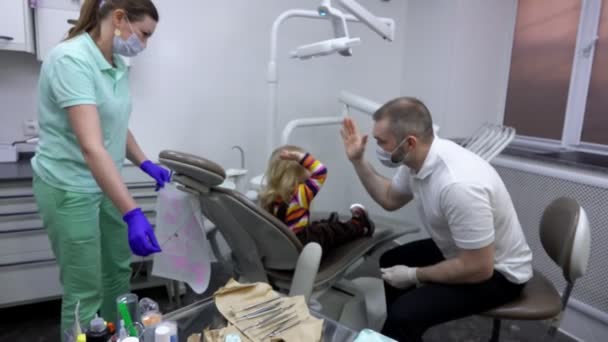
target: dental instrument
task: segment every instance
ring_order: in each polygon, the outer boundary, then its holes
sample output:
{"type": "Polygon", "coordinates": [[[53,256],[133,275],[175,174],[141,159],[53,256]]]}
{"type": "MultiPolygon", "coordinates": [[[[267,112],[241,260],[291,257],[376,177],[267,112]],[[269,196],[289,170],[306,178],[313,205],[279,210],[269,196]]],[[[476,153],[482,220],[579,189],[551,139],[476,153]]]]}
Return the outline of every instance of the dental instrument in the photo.
{"type": "Polygon", "coordinates": [[[280,296],[279,296],[272,298],[259,303],[248,306],[249,307],[242,308],[237,311],[232,310],[233,314],[237,315],[236,314],[237,312],[241,312],[250,310],[269,303],[273,302],[282,298],[284,298],[280,296]]]}
{"type": "Polygon", "coordinates": [[[299,320],[298,320],[293,323],[278,329],[271,333],[268,337],[275,337],[288,330],[296,326],[302,322],[299,320]]]}
{"type": "Polygon", "coordinates": [[[257,334],[263,333],[263,332],[269,330],[267,329],[280,324],[281,324],[281,322],[290,320],[296,318],[297,318],[297,313],[293,312],[289,312],[291,313],[286,313],[282,315],[274,317],[270,320],[268,320],[262,324],[256,325],[258,326],[248,327],[247,331],[248,330],[254,329],[258,330],[257,334]]]}
{"type": "Polygon", "coordinates": [[[274,323],[262,329],[258,332],[257,336],[262,335],[267,331],[271,332],[269,333],[262,338],[263,339],[267,338],[271,334],[282,327],[289,322],[295,319],[297,320],[297,314],[295,314],[274,323]]]}
{"type": "Polygon", "coordinates": [[[263,316],[281,311],[281,306],[280,308],[281,303],[277,303],[267,307],[257,310],[251,313],[238,317],[236,317],[236,322],[246,320],[263,316]]]}
{"type": "Polygon", "coordinates": [[[289,313],[285,313],[295,305],[293,304],[292,304],[288,306],[280,309],[279,311],[282,312],[277,316],[273,316],[265,318],[258,322],[244,329],[244,330],[248,330],[254,328],[259,328],[264,325],[272,323],[272,321],[288,314],[289,313]]]}

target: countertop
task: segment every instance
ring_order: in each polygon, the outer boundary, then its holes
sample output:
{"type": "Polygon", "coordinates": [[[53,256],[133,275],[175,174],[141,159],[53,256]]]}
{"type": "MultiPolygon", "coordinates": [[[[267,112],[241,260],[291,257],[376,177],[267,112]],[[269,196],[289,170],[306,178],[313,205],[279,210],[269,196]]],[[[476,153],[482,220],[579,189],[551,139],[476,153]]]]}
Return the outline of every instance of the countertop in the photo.
{"type": "Polygon", "coordinates": [[[0,182],[6,182],[24,180],[28,180],[32,179],[33,175],[33,171],[31,167],[30,161],[34,154],[33,152],[19,153],[19,160],[16,162],[4,163],[0,163],[0,182]]]}
{"type": "Polygon", "coordinates": [[[608,156],[576,151],[537,151],[508,147],[503,152],[504,155],[531,159],[551,163],[563,165],[571,167],[604,173],[608,174],[608,156]]]}

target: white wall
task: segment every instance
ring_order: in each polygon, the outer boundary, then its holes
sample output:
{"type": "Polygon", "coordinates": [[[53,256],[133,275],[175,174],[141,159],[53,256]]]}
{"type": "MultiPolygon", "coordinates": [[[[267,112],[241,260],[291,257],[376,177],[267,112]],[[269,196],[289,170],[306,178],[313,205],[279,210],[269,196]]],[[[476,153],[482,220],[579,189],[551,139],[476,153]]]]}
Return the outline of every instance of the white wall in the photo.
{"type": "Polygon", "coordinates": [[[438,0],[432,1],[410,0],[405,22],[405,62],[402,87],[402,93],[418,97],[425,101],[433,114],[434,119],[441,127],[441,134],[448,137],[466,136],[472,133],[475,128],[486,122],[502,123],[506,93],[516,12],[517,0],[438,0]]]}
{"type": "MultiPolygon", "coordinates": [[[[333,56],[309,61],[298,61],[287,58],[288,51],[298,45],[326,38],[331,35],[330,25],[316,20],[296,19],[288,21],[280,32],[279,49],[279,130],[290,120],[299,117],[339,115],[341,109],[335,97],[343,88],[381,103],[401,94],[418,96],[428,104],[444,136],[465,135],[485,121],[500,121],[504,104],[512,30],[515,14],[515,1],[449,0],[384,1],[364,1],[375,14],[394,17],[398,25],[395,43],[385,42],[362,25],[350,24],[352,35],[362,37],[363,45],[354,49],[354,57],[333,56]]],[[[263,7],[253,1],[203,2],[188,0],[156,0],[162,18],[146,53],[135,59],[131,74],[134,109],[131,126],[148,155],[153,159],[164,148],[178,149],[205,156],[227,167],[238,166],[238,155],[230,146],[241,145],[245,149],[250,175],[260,174],[268,158],[265,144],[267,110],[266,65],[269,55],[269,35],[272,22],[281,11],[296,7],[312,9],[316,3],[306,0],[267,0],[263,7]]],[[[383,213],[367,196],[343,154],[337,126],[296,131],[292,142],[311,150],[329,166],[330,174],[326,187],[315,203],[317,207],[345,210],[344,197],[371,206],[373,212],[383,213]]],[[[10,140],[21,136],[21,121],[35,116],[35,85],[39,66],[32,55],[18,53],[0,52],[0,65],[10,65],[0,71],[0,139],[10,140]]],[[[375,144],[370,140],[367,156],[382,174],[390,176],[393,171],[379,166],[374,157],[375,144]]],[[[364,132],[371,132],[371,119],[359,113],[352,113],[364,132]]],[[[417,219],[415,211],[407,208],[392,215],[417,219]]]]}
{"type": "MultiPolygon", "coordinates": [[[[239,166],[238,153],[230,149],[234,144],[244,147],[250,175],[262,173],[268,157],[265,147],[267,108],[266,67],[269,56],[269,39],[272,22],[282,11],[292,8],[314,9],[318,2],[306,0],[270,0],[259,2],[245,0],[206,2],[191,0],[155,0],[161,16],[157,30],[146,51],[132,62],[131,81],[134,100],[131,127],[148,156],[155,159],[162,149],[172,148],[205,156],[227,167],[239,166]]],[[[398,34],[394,43],[386,42],[365,27],[354,23],[350,27],[352,34],[361,37],[363,45],[354,49],[355,56],[350,58],[335,56],[306,61],[287,59],[288,52],[298,45],[329,38],[332,34],[329,22],[294,18],[286,23],[280,33],[279,48],[279,130],[290,120],[298,117],[340,115],[337,97],[340,90],[346,89],[382,100],[399,95],[401,80],[403,36],[398,34]]],[[[9,67],[0,69],[0,139],[11,140],[21,136],[21,122],[36,115],[36,84],[39,65],[31,54],[0,52],[0,65],[9,67]]],[[[350,192],[349,184],[355,182],[354,175],[342,176],[351,170],[343,155],[338,128],[334,127],[296,131],[292,142],[310,149],[329,166],[331,174],[326,187],[315,204],[338,209],[334,204],[350,192]]],[[[374,0],[363,2],[378,15],[394,17],[400,25],[406,4],[401,1],[382,2],[374,0]]]]}
{"type": "MultiPolygon", "coordinates": [[[[516,10],[516,0],[433,0],[409,0],[405,9],[400,33],[403,41],[403,63],[400,94],[418,97],[427,104],[435,121],[440,127],[439,135],[445,137],[468,136],[479,126],[486,122],[501,123],[503,115],[516,10]]],[[[360,200],[375,212],[391,216],[420,225],[420,221],[415,202],[396,212],[388,214],[372,202],[366,192],[357,182],[353,189],[352,199],[360,200]]],[[[395,172],[379,165],[375,160],[374,152],[375,144],[371,140],[366,155],[380,173],[390,177],[395,172]]],[[[362,93],[379,102],[383,102],[391,98],[392,94],[382,93],[362,93]]],[[[411,239],[427,236],[424,231],[417,235],[404,238],[411,239]]],[[[371,128],[371,119],[363,125],[368,132],[371,128]]]]}
{"type": "MultiPolygon", "coordinates": [[[[318,2],[306,0],[276,0],[260,2],[242,0],[227,2],[204,2],[188,0],[156,0],[162,18],[147,51],[135,60],[131,76],[134,95],[133,131],[151,157],[166,148],[179,149],[208,157],[227,167],[239,165],[238,152],[230,150],[232,145],[240,145],[245,149],[248,168],[252,176],[263,172],[268,156],[265,146],[267,110],[266,66],[269,58],[270,30],[273,21],[282,11],[292,8],[314,9],[318,2]]],[[[333,56],[305,61],[292,60],[287,57],[289,51],[299,45],[329,38],[333,35],[329,22],[298,18],[287,21],[279,33],[279,131],[291,119],[302,117],[340,115],[341,111],[337,99],[340,90],[346,89],[382,100],[397,96],[400,92],[403,37],[399,33],[395,42],[388,43],[362,25],[350,24],[352,35],[361,37],[363,44],[354,49],[354,57],[333,56]]],[[[325,128],[296,130],[291,143],[303,146],[319,157],[330,169],[329,180],[314,205],[328,209],[345,209],[348,203],[343,203],[356,179],[344,156],[337,126],[325,128]]],[[[405,2],[365,1],[377,15],[392,16],[401,25],[405,2]]]]}
{"type": "MultiPolygon", "coordinates": [[[[471,135],[475,129],[486,122],[502,123],[516,10],[516,0],[436,0],[432,1],[418,0],[408,0],[401,31],[404,43],[403,50],[403,72],[401,76],[401,94],[420,98],[429,108],[436,124],[440,126],[439,135],[443,137],[459,137],[471,135]]],[[[411,203],[404,208],[388,215],[421,227],[421,223],[415,203],[411,203]]],[[[377,213],[387,214],[370,200],[361,186],[356,186],[352,198],[360,198],[377,213]]],[[[372,141],[366,154],[379,172],[389,177],[395,172],[378,165],[375,160],[373,151],[375,147],[372,141]]],[[[419,234],[404,237],[403,241],[428,237],[423,229],[419,234]]],[[[381,102],[388,99],[380,95],[374,99],[381,102]]],[[[370,121],[366,129],[371,127],[370,121]]]]}

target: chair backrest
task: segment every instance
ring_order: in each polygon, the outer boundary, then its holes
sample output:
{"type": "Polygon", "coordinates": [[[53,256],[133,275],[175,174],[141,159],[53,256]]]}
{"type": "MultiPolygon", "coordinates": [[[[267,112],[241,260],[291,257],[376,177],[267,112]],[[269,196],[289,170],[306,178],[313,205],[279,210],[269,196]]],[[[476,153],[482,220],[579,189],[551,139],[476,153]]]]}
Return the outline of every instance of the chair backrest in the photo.
{"type": "Polygon", "coordinates": [[[226,176],[225,170],[220,165],[208,160],[191,154],[168,150],[164,150],[159,155],[159,161],[174,171],[178,174],[184,175],[197,181],[206,187],[215,187],[219,185],[225,180],[226,176]]]}
{"type": "Polygon", "coordinates": [[[225,173],[222,167],[208,160],[189,154],[173,151],[162,151],[158,160],[175,172],[171,180],[179,184],[178,188],[185,191],[196,193],[199,197],[199,201],[202,213],[213,223],[221,233],[232,251],[232,258],[234,262],[234,271],[238,276],[240,280],[252,282],[259,281],[267,281],[264,269],[258,257],[255,242],[249,235],[243,234],[239,224],[231,216],[224,213],[224,206],[218,198],[214,190],[218,186],[225,180],[225,173]]]}
{"type": "Polygon", "coordinates": [[[294,270],[296,266],[298,257],[303,247],[300,241],[290,229],[281,221],[251,201],[240,193],[229,189],[217,189],[218,197],[228,213],[237,221],[241,223],[241,229],[250,234],[256,243],[258,253],[265,268],[276,270],[294,270]]]}
{"type": "Polygon", "coordinates": [[[204,158],[174,151],[164,151],[160,153],[159,161],[177,173],[174,179],[188,187],[199,190],[200,195],[201,209],[207,218],[214,222],[231,249],[239,273],[249,272],[248,280],[261,277],[264,268],[279,270],[295,270],[298,256],[303,247],[297,238],[285,224],[238,192],[219,187],[225,178],[225,173],[222,167],[204,158]]]}
{"type": "Polygon", "coordinates": [[[562,197],[555,200],[547,206],[543,213],[540,224],[540,239],[544,249],[551,258],[563,271],[563,275],[568,282],[572,283],[586,272],[590,253],[590,245],[591,241],[589,221],[585,211],[576,200],[566,197],[562,197]]]}

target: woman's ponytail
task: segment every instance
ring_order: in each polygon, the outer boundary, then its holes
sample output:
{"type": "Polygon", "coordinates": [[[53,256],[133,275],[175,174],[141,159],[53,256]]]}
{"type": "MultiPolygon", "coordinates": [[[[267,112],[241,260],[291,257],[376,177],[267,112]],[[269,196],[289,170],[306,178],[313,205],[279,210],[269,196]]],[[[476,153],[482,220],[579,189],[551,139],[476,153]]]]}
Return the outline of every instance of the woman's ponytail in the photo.
{"type": "Polygon", "coordinates": [[[68,36],[65,40],[73,38],[78,35],[85,32],[89,32],[94,29],[97,25],[100,15],[99,15],[101,4],[106,1],[102,0],[85,0],[84,4],[82,5],[79,18],[75,26],[69,30],[68,36]]]}
{"type": "Polygon", "coordinates": [[[69,30],[68,36],[66,40],[71,39],[85,32],[91,32],[98,27],[100,21],[116,9],[121,9],[125,11],[129,20],[133,22],[143,18],[146,15],[151,17],[154,21],[159,22],[159,17],[158,12],[151,0],[85,0],[80,12],[80,16],[75,26],[69,30]]]}

